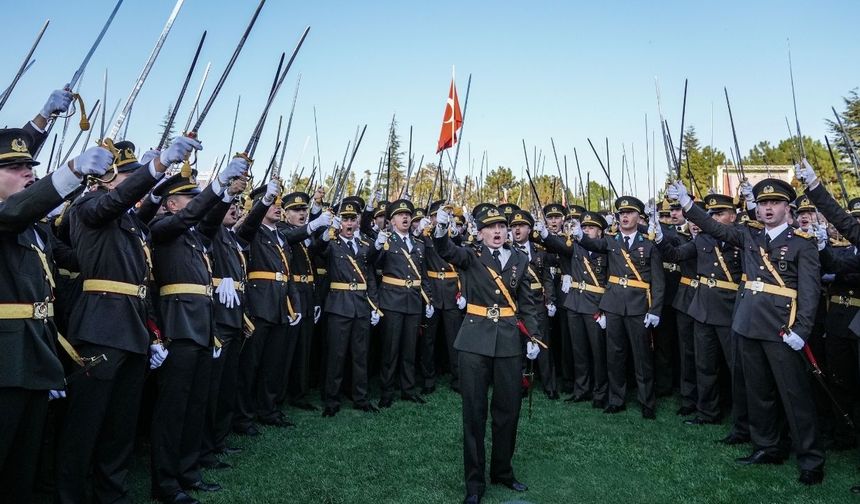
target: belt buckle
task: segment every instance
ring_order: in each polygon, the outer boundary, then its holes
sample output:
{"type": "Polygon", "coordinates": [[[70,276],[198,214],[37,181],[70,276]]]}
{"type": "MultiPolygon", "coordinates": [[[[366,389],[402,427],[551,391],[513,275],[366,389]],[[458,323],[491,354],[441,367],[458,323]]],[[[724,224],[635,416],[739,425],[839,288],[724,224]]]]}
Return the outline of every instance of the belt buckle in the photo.
{"type": "Polygon", "coordinates": [[[707,284],[709,288],[713,288],[716,287],[716,279],[710,278],[707,280],[707,284]]]}
{"type": "Polygon", "coordinates": [[[281,272],[276,272],[275,275],[275,279],[276,281],[283,282],[284,280],[284,274],[281,272]]]}
{"type": "Polygon", "coordinates": [[[486,318],[490,319],[494,322],[497,323],[499,319],[500,315],[500,311],[498,305],[494,304],[492,307],[488,307],[487,310],[486,318]]]}
{"type": "Polygon", "coordinates": [[[405,280],[405,285],[408,289],[409,288],[413,287],[414,282],[412,279],[409,279],[405,280]]]}
{"type": "Polygon", "coordinates": [[[38,320],[44,320],[48,318],[49,314],[48,302],[38,302],[33,304],[33,319],[38,320]]]}
{"type": "Polygon", "coordinates": [[[145,299],[147,295],[147,286],[143,285],[139,285],[137,289],[137,296],[141,299],[145,299]]]}
{"type": "Polygon", "coordinates": [[[586,282],[584,281],[580,281],[578,284],[578,290],[583,291],[586,289],[586,282]]]}
{"type": "Polygon", "coordinates": [[[349,290],[352,291],[356,291],[357,289],[357,283],[353,281],[349,283],[349,290]]]}
{"type": "Polygon", "coordinates": [[[843,305],[844,306],[849,307],[850,305],[850,297],[848,296],[840,295],[839,298],[839,303],[843,305]]]}
{"type": "Polygon", "coordinates": [[[237,285],[237,290],[241,292],[244,292],[245,290],[245,282],[238,282],[237,285]]]}
{"type": "Polygon", "coordinates": [[[764,290],[764,282],[760,281],[748,281],[747,283],[749,290],[753,291],[754,292],[763,292],[764,290]]]}
{"type": "Polygon", "coordinates": [[[625,277],[620,277],[619,280],[619,285],[620,285],[624,288],[626,288],[628,284],[628,279],[625,277]]]}
{"type": "Polygon", "coordinates": [[[308,277],[306,274],[302,274],[304,275],[300,275],[300,281],[303,283],[307,283],[308,277]]]}
{"type": "Polygon", "coordinates": [[[444,280],[446,276],[446,273],[444,272],[438,272],[437,274],[437,278],[441,280],[444,280]]]}
{"type": "MultiPolygon", "coordinates": [[[[691,279],[690,283],[690,287],[693,288],[698,288],[699,284],[700,286],[700,281],[696,279],[691,279]]],[[[710,281],[708,281],[708,285],[710,286],[710,281]]]]}
{"type": "Polygon", "coordinates": [[[207,285],[205,289],[206,292],[205,293],[206,296],[211,297],[213,296],[214,289],[212,285],[207,285]]]}

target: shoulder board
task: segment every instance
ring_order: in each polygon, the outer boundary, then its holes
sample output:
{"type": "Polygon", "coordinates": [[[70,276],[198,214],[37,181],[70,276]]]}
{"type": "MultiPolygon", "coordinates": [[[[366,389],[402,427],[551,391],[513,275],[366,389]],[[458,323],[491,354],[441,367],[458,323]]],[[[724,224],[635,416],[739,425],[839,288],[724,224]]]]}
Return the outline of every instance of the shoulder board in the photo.
{"type": "Polygon", "coordinates": [[[613,237],[617,235],[619,233],[611,231],[608,230],[604,233],[608,236],[613,236],[613,237]]]}
{"type": "Polygon", "coordinates": [[[533,242],[532,241],[532,246],[538,251],[544,251],[546,250],[545,247],[537,243],[533,242]]]}
{"type": "Polygon", "coordinates": [[[753,220],[750,219],[745,222],[746,225],[752,228],[762,230],[760,229],[764,229],[764,225],[761,223],[757,221],[753,220]]]}
{"type": "Polygon", "coordinates": [[[836,247],[842,248],[843,247],[848,247],[852,244],[848,241],[843,239],[841,240],[832,238],[828,241],[830,241],[831,246],[836,247]]]}
{"type": "Polygon", "coordinates": [[[366,241],[362,239],[359,239],[359,243],[364,246],[369,246],[369,242],[366,241]]]}
{"type": "Polygon", "coordinates": [[[795,235],[802,238],[808,239],[812,239],[815,237],[814,236],[806,232],[805,232],[798,228],[794,230],[794,235],[795,235]]]}

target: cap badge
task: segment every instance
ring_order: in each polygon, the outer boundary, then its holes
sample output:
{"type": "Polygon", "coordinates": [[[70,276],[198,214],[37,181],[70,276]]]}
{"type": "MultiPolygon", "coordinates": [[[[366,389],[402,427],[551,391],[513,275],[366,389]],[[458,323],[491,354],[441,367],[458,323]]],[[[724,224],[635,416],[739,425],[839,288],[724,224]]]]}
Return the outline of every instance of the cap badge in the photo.
{"type": "Polygon", "coordinates": [[[12,141],[11,145],[11,149],[15,152],[23,153],[28,151],[27,145],[25,141],[21,138],[17,138],[12,141]]]}

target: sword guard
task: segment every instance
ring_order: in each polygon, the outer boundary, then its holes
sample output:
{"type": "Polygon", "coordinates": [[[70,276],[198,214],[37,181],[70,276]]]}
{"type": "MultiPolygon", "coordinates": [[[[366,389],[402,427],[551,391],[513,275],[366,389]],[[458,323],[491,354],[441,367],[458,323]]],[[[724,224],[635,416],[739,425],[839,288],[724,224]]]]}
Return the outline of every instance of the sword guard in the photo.
{"type": "Polygon", "coordinates": [[[241,153],[237,152],[236,154],[235,152],[234,158],[240,158],[244,159],[248,162],[249,166],[253,164],[253,159],[251,159],[247,153],[241,153]]]}

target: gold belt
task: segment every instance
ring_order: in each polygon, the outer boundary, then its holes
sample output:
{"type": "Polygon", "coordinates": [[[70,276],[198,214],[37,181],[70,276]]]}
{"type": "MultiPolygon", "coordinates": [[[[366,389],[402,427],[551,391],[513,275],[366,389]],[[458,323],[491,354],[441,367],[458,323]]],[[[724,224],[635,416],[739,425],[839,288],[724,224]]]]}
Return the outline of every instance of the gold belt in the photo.
{"type": "Polygon", "coordinates": [[[58,273],[62,276],[71,279],[75,279],[81,274],[78,272],[70,271],[70,270],[62,268],[58,268],[58,273]]]}
{"type": "Polygon", "coordinates": [[[327,274],[327,270],[324,268],[317,268],[316,270],[316,274],[321,275],[325,275],[327,274]]]}
{"type": "Polygon", "coordinates": [[[212,285],[207,285],[183,283],[178,283],[176,284],[169,284],[162,286],[159,290],[159,294],[162,296],[167,296],[179,294],[183,294],[202,295],[212,297],[213,289],[212,285]]]}
{"type": "Polygon", "coordinates": [[[599,294],[605,294],[605,288],[598,286],[593,285],[588,283],[584,281],[580,281],[578,284],[572,285],[580,291],[584,291],[599,294]]]}
{"type": "Polygon", "coordinates": [[[860,299],[852,297],[839,295],[834,295],[830,297],[830,302],[833,303],[848,307],[860,307],[860,299]]]}
{"type": "Polygon", "coordinates": [[[450,280],[459,278],[457,272],[451,272],[439,271],[441,272],[433,271],[427,271],[428,277],[432,279],[445,280],[450,280]]]}
{"type": "Polygon", "coordinates": [[[700,277],[698,281],[700,285],[704,285],[710,288],[714,288],[714,287],[732,291],[738,291],[739,285],[735,283],[727,281],[712,278],[700,277]]]}
{"type": "Polygon", "coordinates": [[[13,319],[26,319],[43,320],[54,316],[54,305],[50,302],[38,302],[36,303],[18,303],[0,304],[0,319],[10,320],[13,319]]]}
{"type": "Polygon", "coordinates": [[[683,275],[680,279],[680,284],[692,287],[693,288],[697,288],[699,285],[699,280],[694,279],[687,277],[683,277],[683,275]]]}
{"type": "Polygon", "coordinates": [[[344,282],[332,282],[330,285],[330,289],[335,290],[358,291],[366,291],[368,286],[364,283],[360,283],[352,282],[348,283],[344,282]]]}
{"type": "Polygon", "coordinates": [[[403,287],[412,288],[420,288],[421,286],[420,280],[406,279],[401,279],[393,277],[387,276],[382,276],[382,283],[392,285],[403,287]]]}
{"type": "Polygon", "coordinates": [[[292,275],[292,280],[295,282],[310,284],[314,283],[314,277],[312,274],[310,275],[305,274],[301,275],[294,275],[296,274],[292,275]]]}
{"type": "Polygon", "coordinates": [[[541,283],[537,282],[533,282],[529,284],[531,290],[537,290],[542,289],[543,285],[541,283]]]}
{"type": "Polygon", "coordinates": [[[510,307],[499,307],[497,304],[490,307],[481,306],[468,303],[465,311],[469,314],[485,317],[494,321],[494,322],[498,322],[499,318],[515,316],[515,311],[510,307]]]}
{"type": "Polygon", "coordinates": [[[619,285],[625,288],[628,287],[632,287],[642,289],[650,289],[650,284],[645,282],[634,279],[629,279],[624,277],[620,277],[612,275],[608,280],[611,283],[619,285]]]}
{"type": "Polygon", "coordinates": [[[744,286],[746,290],[750,290],[754,293],[761,292],[787,297],[793,299],[797,299],[797,291],[793,289],[765,283],[761,281],[747,281],[744,286]]]}
{"type": "Polygon", "coordinates": [[[284,273],[280,272],[258,271],[252,271],[247,274],[249,280],[268,280],[282,282],[286,282],[288,278],[284,273]]]}
{"type": "Polygon", "coordinates": [[[118,294],[136,297],[141,299],[145,299],[147,294],[147,286],[109,280],[93,279],[88,279],[83,282],[82,288],[83,292],[101,292],[118,294]]]}
{"type": "MultiPolygon", "coordinates": [[[[245,292],[245,283],[243,282],[234,282],[237,291],[241,292],[245,292]]],[[[219,287],[222,281],[222,278],[213,278],[212,280],[212,284],[215,288],[219,287]]]]}

